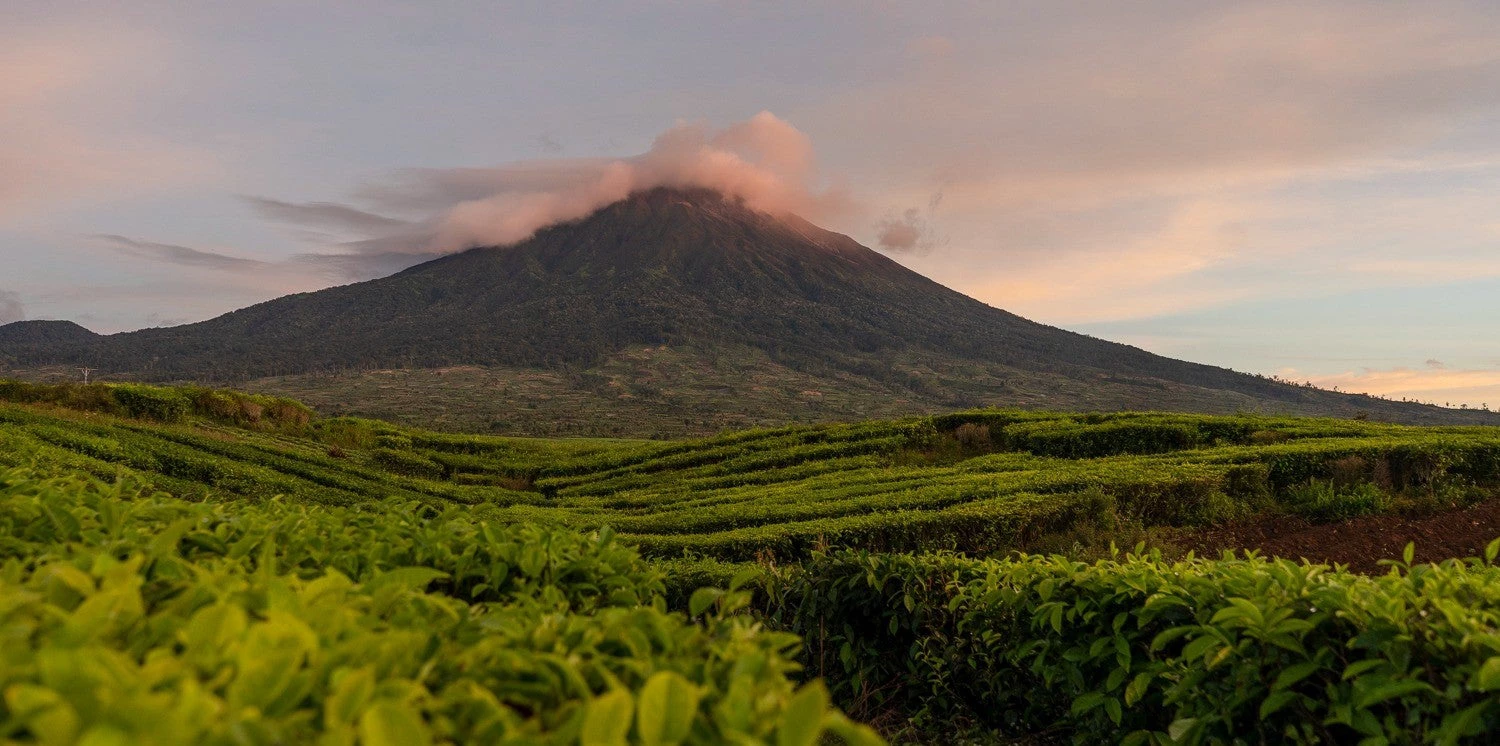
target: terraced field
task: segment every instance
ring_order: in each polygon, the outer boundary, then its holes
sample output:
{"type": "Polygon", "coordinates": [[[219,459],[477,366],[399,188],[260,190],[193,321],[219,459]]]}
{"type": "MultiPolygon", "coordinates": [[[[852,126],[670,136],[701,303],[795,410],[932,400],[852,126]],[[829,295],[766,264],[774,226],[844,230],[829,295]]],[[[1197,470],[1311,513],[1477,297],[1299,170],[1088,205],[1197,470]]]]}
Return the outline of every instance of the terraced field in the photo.
{"type": "Polygon", "coordinates": [[[932,418],[749,431],[702,440],[665,442],[571,439],[545,440],[432,433],[363,420],[333,419],[259,430],[202,418],[160,423],[47,406],[0,406],[0,458],[12,464],[39,459],[107,477],[126,467],[170,494],[263,500],[282,494],[315,503],[344,506],[391,499],[471,506],[481,518],[505,522],[536,521],[589,529],[608,525],[651,556],[699,555],[733,561],[802,559],[816,547],[851,546],[879,550],[953,549],[983,555],[1022,549],[1066,549],[1091,539],[1143,538],[1152,527],[1210,525],[1269,511],[1292,511],[1325,518],[1466,504],[1481,500],[1500,477],[1500,431],[1486,428],[1416,428],[1354,421],[1123,413],[1080,415],[977,411],[932,418]]]}
{"type": "MultiPolygon", "coordinates": [[[[291,742],[381,743],[388,730],[447,744],[481,732],[570,743],[746,742],[811,743],[823,732],[852,743],[879,742],[833,706],[899,740],[1004,742],[1014,737],[1167,744],[1253,742],[1480,743],[1500,730],[1500,582],[1492,543],[1479,559],[1434,566],[1399,561],[1381,578],[1284,560],[1184,558],[1176,541],[1267,518],[1328,526],[1398,514],[1420,521],[1486,513],[1500,483],[1500,429],[1414,428],[1359,421],[1144,413],[1070,414],[983,410],[893,421],[756,430],[691,441],[551,440],[445,434],[350,418],[320,418],[294,402],[221,391],[140,387],[0,386],[0,559],[0,583],[27,603],[0,607],[0,629],[29,630],[0,640],[0,659],[24,662],[1,676],[0,731],[26,742],[77,743],[82,736],[37,713],[97,706],[109,680],[59,690],[34,663],[85,638],[63,618],[94,613],[85,601],[123,581],[146,614],[126,630],[88,629],[87,642],[149,678],[147,650],[199,669],[140,687],[218,688],[224,710],[178,712],[206,742],[231,742],[235,717],[291,742]],[[306,682],[262,696],[268,709],[230,716],[248,695],[225,662],[205,664],[161,636],[196,619],[186,599],[210,600],[222,585],[253,625],[224,632],[253,653],[259,623],[306,641],[306,682]],[[692,643],[664,642],[555,681],[541,701],[525,681],[477,679],[458,662],[502,627],[512,648],[563,623],[590,641],[633,608],[646,637],[669,633],[692,643]],[[375,694],[349,704],[345,676],[362,676],[355,638],[309,638],[265,599],[321,593],[329,583],[345,588],[362,616],[345,619],[372,646],[396,645],[409,628],[454,618],[427,664],[401,657],[375,694]],[[780,667],[741,686],[742,668],[718,668],[733,637],[780,667]],[[764,724],[737,710],[752,685],[770,693],[764,724]],[[663,696],[695,702],[693,719],[659,723],[663,696]],[[388,584],[400,586],[415,610],[394,621],[388,584]],[[827,680],[833,704],[782,654],[794,648],[808,674],[827,680]],[[495,720],[465,719],[482,701],[495,720]]],[[[124,704],[108,713],[152,742],[166,742],[124,704]]],[[[546,669],[562,647],[528,652],[546,669]]],[[[315,606],[292,604],[287,613],[309,619],[315,606]]],[[[623,638],[597,638],[599,645],[638,645],[623,638]]]]}

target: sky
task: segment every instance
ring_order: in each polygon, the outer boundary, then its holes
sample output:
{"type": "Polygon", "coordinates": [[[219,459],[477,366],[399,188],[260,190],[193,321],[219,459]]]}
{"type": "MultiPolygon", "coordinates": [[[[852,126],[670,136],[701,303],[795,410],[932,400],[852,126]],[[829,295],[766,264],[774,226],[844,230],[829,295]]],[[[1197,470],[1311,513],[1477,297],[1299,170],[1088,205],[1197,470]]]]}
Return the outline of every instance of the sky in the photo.
{"type": "Polygon", "coordinates": [[[455,3],[338,2],[138,3],[0,3],[0,322],[59,317],[104,333],[194,321],[284,294],[368,279],[468,245],[511,242],[637,189],[660,184],[706,184],[770,210],[798,212],[977,299],[1039,321],[1181,358],[1398,398],[1500,408],[1500,3],[1487,2],[809,2],[455,3]]]}

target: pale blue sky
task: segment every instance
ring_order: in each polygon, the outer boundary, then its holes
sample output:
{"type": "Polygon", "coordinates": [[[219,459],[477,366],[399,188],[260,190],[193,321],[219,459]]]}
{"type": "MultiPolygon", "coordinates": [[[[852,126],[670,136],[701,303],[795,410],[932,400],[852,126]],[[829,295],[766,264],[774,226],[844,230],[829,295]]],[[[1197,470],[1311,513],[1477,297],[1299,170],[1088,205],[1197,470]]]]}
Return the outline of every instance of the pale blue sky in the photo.
{"type": "MultiPolygon", "coordinates": [[[[814,159],[777,172],[809,206],[819,197],[816,220],[872,246],[904,234],[916,245],[888,250],[906,265],[987,302],[1032,318],[1189,359],[1426,400],[1500,404],[1500,44],[1500,8],[1491,2],[793,3],[165,3],[0,3],[0,315],[74,319],[102,332],[197,320],[280,294],[366,277],[306,255],[353,252],[351,241],[380,239],[381,251],[438,251],[377,218],[312,203],[334,203],[430,226],[451,217],[459,203],[418,199],[478,168],[492,188],[511,189],[517,160],[540,174],[646,153],[660,133],[694,122],[716,148],[748,132],[811,145],[814,159]],[[246,196],[295,203],[279,212],[246,196]]],[[[505,218],[509,199],[489,202],[480,219],[505,218]]]]}

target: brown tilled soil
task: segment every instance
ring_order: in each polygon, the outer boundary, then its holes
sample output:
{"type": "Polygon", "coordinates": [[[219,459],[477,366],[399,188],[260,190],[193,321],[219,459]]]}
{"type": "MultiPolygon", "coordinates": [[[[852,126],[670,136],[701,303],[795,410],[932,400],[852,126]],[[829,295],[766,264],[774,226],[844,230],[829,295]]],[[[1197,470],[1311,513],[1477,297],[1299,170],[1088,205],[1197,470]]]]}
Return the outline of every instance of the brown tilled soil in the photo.
{"type": "Polygon", "coordinates": [[[1340,523],[1314,524],[1296,516],[1281,515],[1264,517],[1203,529],[1183,531],[1168,538],[1173,545],[1193,550],[1200,556],[1217,557],[1224,550],[1256,549],[1263,555],[1344,564],[1356,572],[1374,573],[1385,572],[1378,560],[1400,559],[1407,542],[1414,542],[1416,562],[1433,562],[1448,558],[1481,556],[1487,543],[1500,536],[1500,499],[1492,499],[1474,506],[1419,516],[1383,515],[1367,516],[1340,523]]]}

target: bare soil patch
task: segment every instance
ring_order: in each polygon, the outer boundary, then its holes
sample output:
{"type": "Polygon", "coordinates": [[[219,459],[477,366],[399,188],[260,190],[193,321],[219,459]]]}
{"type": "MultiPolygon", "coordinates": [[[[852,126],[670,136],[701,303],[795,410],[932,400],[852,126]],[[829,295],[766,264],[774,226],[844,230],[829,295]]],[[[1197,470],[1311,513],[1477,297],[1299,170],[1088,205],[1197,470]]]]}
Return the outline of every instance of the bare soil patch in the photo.
{"type": "Polygon", "coordinates": [[[1374,515],[1336,523],[1315,524],[1295,515],[1266,516],[1204,529],[1185,531],[1170,538],[1171,544],[1214,558],[1227,549],[1239,550],[1256,549],[1263,555],[1347,565],[1353,571],[1367,573],[1384,572],[1379,560],[1400,558],[1407,543],[1414,542],[1416,562],[1436,562],[1444,559],[1482,556],[1485,546],[1500,535],[1500,499],[1491,499],[1473,506],[1418,516],[1374,515]]]}

